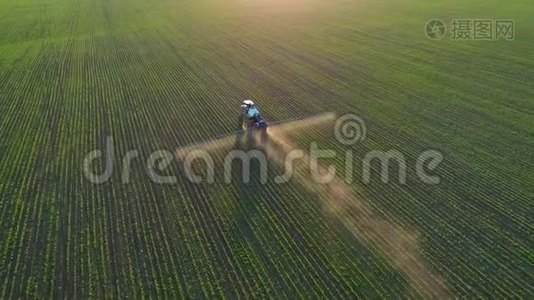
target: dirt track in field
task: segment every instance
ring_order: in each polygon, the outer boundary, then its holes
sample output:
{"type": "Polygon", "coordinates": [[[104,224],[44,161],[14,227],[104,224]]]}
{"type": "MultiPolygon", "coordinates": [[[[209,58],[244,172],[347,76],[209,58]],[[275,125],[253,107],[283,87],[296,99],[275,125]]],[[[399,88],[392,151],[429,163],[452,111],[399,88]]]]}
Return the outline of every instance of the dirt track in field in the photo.
{"type": "MultiPolygon", "coordinates": [[[[396,268],[405,274],[414,290],[421,295],[442,298],[450,298],[450,292],[440,277],[432,273],[427,267],[420,249],[418,233],[412,230],[409,231],[395,224],[389,223],[373,212],[372,208],[340,178],[336,177],[330,183],[316,183],[313,177],[308,163],[310,158],[306,153],[299,163],[293,162],[294,178],[309,191],[320,196],[326,214],[336,217],[355,237],[371,246],[376,251],[381,252],[387,256],[396,268]]],[[[296,148],[285,134],[286,128],[281,126],[270,128],[268,141],[261,143],[270,159],[284,167],[285,155],[296,148]]],[[[318,124],[317,119],[310,123],[304,121],[297,125],[307,128],[318,124]]],[[[319,165],[319,174],[327,174],[327,167],[319,165]]],[[[331,118],[321,120],[320,125],[331,119],[331,118]]]]}

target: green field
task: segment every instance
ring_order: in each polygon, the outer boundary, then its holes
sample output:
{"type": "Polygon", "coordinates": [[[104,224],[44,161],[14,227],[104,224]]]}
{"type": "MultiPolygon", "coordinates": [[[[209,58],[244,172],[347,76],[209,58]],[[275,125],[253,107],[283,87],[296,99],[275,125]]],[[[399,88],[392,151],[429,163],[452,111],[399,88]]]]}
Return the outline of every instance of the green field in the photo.
{"type": "MultiPolygon", "coordinates": [[[[0,1],[0,299],[13,298],[168,297],[193,298],[354,298],[433,297],[534,298],[534,3],[530,0],[493,1],[357,0],[199,0],[38,0],[0,1]],[[327,112],[356,114],[366,122],[367,138],[349,147],[355,158],[355,181],[346,185],[310,185],[304,172],[284,184],[258,181],[258,165],[252,164],[252,182],[239,183],[240,169],[231,170],[233,181],[226,185],[218,175],[215,184],[189,182],[178,160],[162,173],[176,175],[176,184],[157,184],[146,173],[146,160],[155,150],[179,148],[234,132],[242,99],[255,99],[267,120],[274,122],[304,118],[327,112]],[[447,25],[455,18],[514,19],[515,41],[459,41],[427,39],[424,30],[428,19],[443,19],[447,25]],[[404,153],[408,165],[407,182],[381,182],[377,174],[368,184],[362,180],[360,159],[370,151],[393,149],[404,153]],[[109,136],[113,140],[114,172],[108,182],[94,185],[84,176],[83,161],[89,151],[105,148],[109,136]],[[431,172],[442,179],[436,186],[420,182],[413,167],[419,154],[431,148],[442,153],[444,161],[431,172]],[[123,183],[122,158],[132,149],[140,155],[132,161],[129,183],[123,183]]],[[[288,130],[286,139],[306,150],[312,142],[341,154],[348,149],[334,138],[332,125],[288,130]]],[[[281,166],[270,156],[270,172],[281,172],[281,166]]],[[[344,166],[343,155],[326,161],[338,167],[344,166]]],[[[218,169],[226,152],[219,149],[214,152],[218,169]]],[[[236,139],[233,148],[244,149],[250,146],[236,139]]]]}

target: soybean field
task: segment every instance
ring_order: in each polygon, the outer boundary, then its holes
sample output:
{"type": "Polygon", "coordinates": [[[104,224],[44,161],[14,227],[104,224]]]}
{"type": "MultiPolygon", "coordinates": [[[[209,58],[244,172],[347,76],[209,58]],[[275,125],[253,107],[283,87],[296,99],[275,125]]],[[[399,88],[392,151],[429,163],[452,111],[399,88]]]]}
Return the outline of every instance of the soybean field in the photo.
{"type": "Polygon", "coordinates": [[[145,0],[0,0],[0,299],[74,298],[533,298],[534,294],[534,171],[534,3],[529,0],[494,1],[354,0],[145,0]],[[265,136],[242,130],[241,100],[253,99],[270,125],[265,136]],[[455,20],[489,20],[495,37],[483,40],[465,34],[459,39],[455,20]],[[318,164],[311,163],[317,149],[330,151],[318,164]],[[443,20],[446,32],[429,27],[428,20],[443,20]],[[229,155],[256,154],[250,161],[229,160],[229,155]],[[342,120],[356,121],[351,128],[343,126],[342,120]],[[298,156],[288,170],[288,156],[298,156]],[[327,182],[321,175],[336,171],[327,182]],[[495,32],[497,24],[513,24],[495,32]]]}

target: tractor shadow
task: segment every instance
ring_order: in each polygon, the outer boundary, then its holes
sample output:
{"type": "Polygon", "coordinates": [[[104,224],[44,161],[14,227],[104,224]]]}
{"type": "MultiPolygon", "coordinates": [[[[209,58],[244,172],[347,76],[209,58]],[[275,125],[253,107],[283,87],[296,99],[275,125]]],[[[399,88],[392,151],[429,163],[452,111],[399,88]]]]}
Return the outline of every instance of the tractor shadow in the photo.
{"type": "MultiPolygon", "coordinates": [[[[254,196],[263,189],[265,184],[261,183],[259,179],[261,174],[260,162],[256,159],[251,159],[250,162],[249,171],[250,175],[249,180],[245,180],[243,161],[237,159],[232,162],[232,184],[235,185],[239,197],[243,204],[247,204],[252,202],[253,204],[254,196]]],[[[241,151],[245,152],[255,150],[261,150],[255,139],[256,132],[250,129],[243,129],[243,119],[240,115],[236,123],[236,132],[234,140],[233,150],[241,151]]]]}
{"type": "MultiPolygon", "coordinates": [[[[250,176],[248,180],[244,180],[244,173],[243,162],[240,160],[235,160],[232,164],[232,184],[235,188],[238,205],[238,209],[235,215],[235,220],[240,232],[243,243],[251,245],[255,252],[260,258],[261,262],[268,262],[271,258],[264,241],[257,234],[257,227],[268,226],[272,226],[269,224],[264,224],[265,217],[263,212],[266,199],[264,199],[265,195],[270,193],[269,189],[269,182],[265,183],[260,180],[262,174],[261,163],[258,159],[251,159],[248,167],[250,176]]],[[[262,145],[267,137],[266,131],[258,132],[254,130],[249,130],[243,129],[243,121],[241,117],[236,121],[236,132],[234,140],[233,150],[240,150],[245,152],[253,150],[263,151],[262,145]],[[258,134],[262,135],[258,141],[258,134]]],[[[271,279],[280,284],[280,288],[285,290],[286,294],[291,295],[294,293],[288,287],[283,285],[284,279],[276,269],[268,264],[264,265],[271,279]]],[[[267,158],[267,170],[271,170],[271,163],[267,158]]]]}

